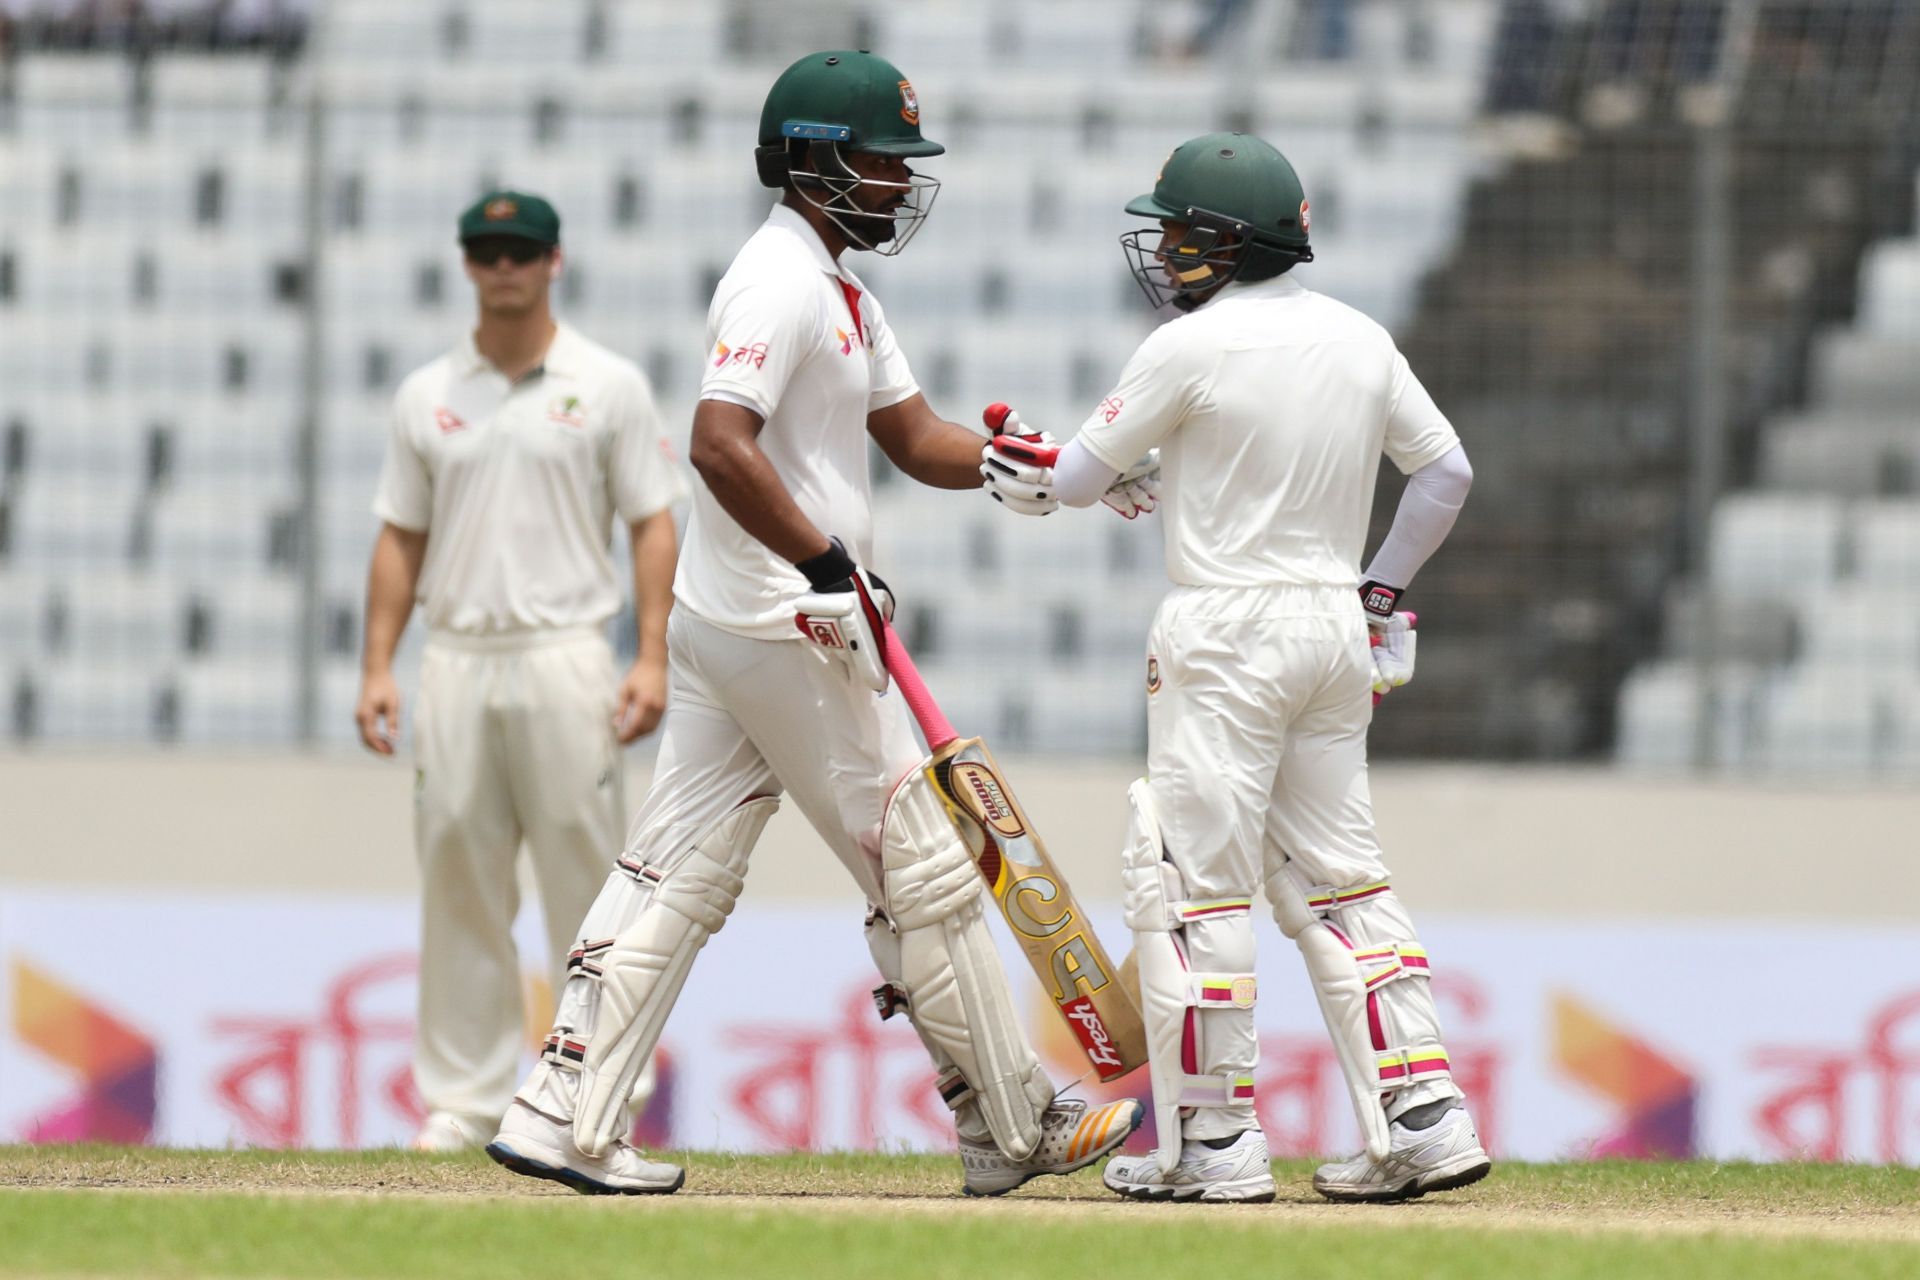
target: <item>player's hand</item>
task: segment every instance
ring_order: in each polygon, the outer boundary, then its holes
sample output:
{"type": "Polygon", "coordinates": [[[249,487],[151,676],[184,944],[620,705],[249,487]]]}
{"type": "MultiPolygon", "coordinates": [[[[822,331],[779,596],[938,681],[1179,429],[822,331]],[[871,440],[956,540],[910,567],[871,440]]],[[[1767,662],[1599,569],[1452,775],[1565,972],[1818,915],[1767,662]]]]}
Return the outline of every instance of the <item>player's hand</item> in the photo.
{"type": "Polygon", "coordinates": [[[1397,609],[1402,591],[1370,580],[1359,589],[1368,624],[1374,700],[1376,705],[1387,693],[1410,682],[1414,675],[1417,643],[1417,614],[1397,609]]]}
{"type": "Polygon", "coordinates": [[[1017,412],[1001,402],[987,407],[982,417],[992,436],[982,451],[981,473],[985,490],[999,503],[1020,514],[1038,516],[1050,514],[1060,505],[1053,493],[1053,465],[1059,453],[1058,443],[1049,433],[1028,428],[1020,422],[1017,412]]]}
{"type": "Polygon", "coordinates": [[[797,628],[806,639],[849,666],[855,677],[877,693],[885,691],[889,681],[882,637],[895,609],[892,594],[880,577],[857,565],[838,538],[833,537],[829,551],[796,565],[808,578],[812,590],[795,601],[797,628]]]}
{"type": "Polygon", "coordinates": [[[1157,447],[1122,473],[1102,496],[1102,502],[1125,518],[1131,520],[1142,514],[1154,511],[1157,507],[1160,484],[1160,456],[1157,447]]]}
{"type": "Polygon", "coordinates": [[[624,746],[653,731],[659,724],[667,704],[667,666],[664,658],[643,657],[636,660],[623,677],[618,688],[614,726],[618,742],[624,746]]]}
{"type": "Polygon", "coordinates": [[[383,756],[394,756],[400,732],[401,693],[390,671],[365,674],[355,713],[355,719],[362,742],[369,749],[383,756]]]}

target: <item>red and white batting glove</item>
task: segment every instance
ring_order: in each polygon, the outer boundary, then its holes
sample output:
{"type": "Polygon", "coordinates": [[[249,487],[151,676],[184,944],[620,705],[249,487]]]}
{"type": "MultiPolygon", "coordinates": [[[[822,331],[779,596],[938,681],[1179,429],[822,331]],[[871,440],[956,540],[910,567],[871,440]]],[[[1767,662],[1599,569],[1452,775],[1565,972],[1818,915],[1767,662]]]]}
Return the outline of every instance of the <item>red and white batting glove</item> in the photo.
{"type": "Polygon", "coordinates": [[[882,637],[894,611],[894,598],[882,579],[857,565],[838,537],[833,537],[828,551],[795,565],[808,578],[811,591],[795,600],[796,626],[804,637],[836,659],[847,664],[857,679],[878,693],[886,690],[889,680],[882,637]]]}
{"type": "Polygon", "coordinates": [[[1052,468],[1059,454],[1059,444],[1048,432],[1032,430],[1020,422],[1017,412],[1000,402],[987,407],[982,417],[992,436],[982,450],[981,472],[984,489],[1000,504],[1023,515],[1044,516],[1056,510],[1060,503],[1053,493],[1054,480],[1052,468]]]}
{"type": "Polygon", "coordinates": [[[1372,580],[1361,585],[1360,594],[1369,629],[1373,697],[1376,705],[1389,692],[1410,682],[1414,675],[1417,643],[1417,614],[1397,609],[1403,591],[1372,580]]]}

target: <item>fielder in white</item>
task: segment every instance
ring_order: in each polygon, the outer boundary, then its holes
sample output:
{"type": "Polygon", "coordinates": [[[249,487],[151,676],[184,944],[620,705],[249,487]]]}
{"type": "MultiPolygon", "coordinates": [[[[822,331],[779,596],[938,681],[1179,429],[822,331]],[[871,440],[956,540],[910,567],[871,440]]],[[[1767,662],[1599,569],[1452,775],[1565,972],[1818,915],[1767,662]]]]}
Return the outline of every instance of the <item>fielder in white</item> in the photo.
{"type": "Polygon", "coordinates": [[[1314,1186],[1332,1200],[1398,1200],[1474,1182],[1491,1167],[1451,1074],[1429,985],[1428,957],[1394,891],[1376,837],[1365,768],[1372,700],[1412,676],[1415,638],[1397,599],[1450,529],[1472,478],[1460,441],[1383,330],[1358,312],[1303,287],[1286,272],[1310,258],[1308,203],[1286,158],[1255,136],[1221,133],[1189,140],[1169,156],[1154,190],[1126,207],[1161,224],[1123,237],[1136,277],[1157,306],[1170,300],[1186,313],[1153,332],[1070,444],[1054,452],[1005,435],[986,448],[982,471],[1000,501],[1029,515],[1106,498],[1126,515],[1161,505],[1171,590],[1157,614],[1148,645],[1149,777],[1131,788],[1132,827],[1122,869],[1147,1021],[1159,1148],[1152,1156],[1113,1159],[1103,1177],[1117,1193],[1147,1200],[1267,1201],[1276,1190],[1253,1104],[1257,1050],[1251,897],[1262,886],[1282,931],[1300,947],[1350,1091],[1367,1151],[1317,1170],[1314,1186]],[[1411,476],[1392,530],[1363,576],[1359,569],[1380,456],[1411,476]]]}
{"type": "Polygon", "coordinates": [[[691,461],[704,482],[695,495],[668,637],[673,693],[652,789],[613,872],[585,919],[547,1048],[487,1150],[508,1169],[594,1193],[671,1193],[685,1180],[681,1168],[647,1160],[622,1140],[620,1105],[659,1037],[698,952],[735,907],[754,844],[783,791],[789,793],[865,895],[868,945],[883,982],[875,994],[883,1018],[904,1011],[923,1039],[956,1122],[968,1193],[997,1195],[1041,1174],[1067,1172],[1104,1157],[1142,1121],[1139,1104],[1060,1101],[1023,1032],[986,924],[985,888],[928,775],[903,700],[890,696],[877,638],[892,600],[872,572],[868,440],[917,481],[941,488],[977,488],[982,437],[936,415],[920,392],[878,302],[841,260],[846,249],[896,253],[923,221],[938,186],[906,163],[944,150],[921,135],[918,97],[897,67],[866,52],[830,51],[803,57],[777,79],[764,105],[756,155],[761,181],[784,196],[720,282],[709,312],[707,368],[692,431],[691,461]]]}
{"type": "Polygon", "coordinates": [[[520,902],[514,864],[524,837],[541,896],[556,984],[561,980],[577,923],[605,877],[606,850],[619,840],[626,819],[620,747],[655,728],[667,702],[665,636],[676,550],[671,505],[686,494],[645,378],[634,365],[553,320],[548,292],[562,265],[557,213],[540,197],[504,190],[487,195],[460,216],[459,235],[480,311],[477,329],[455,349],[414,372],[399,387],[375,512],[383,522],[370,567],[358,730],[370,750],[394,755],[402,701],[390,665],[417,598],[429,627],[413,730],[416,760],[415,839],[424,884],[415,1081],[430,1114],[414,1145],[451,1151],[485,1142],[508,1107],[525,1042],[520,968],[510,930],[520,902]],[[621,602],[609,540],[615,515],[630,537],[639,643],[635,664],[620,676],[605,631],[621,602]]]}

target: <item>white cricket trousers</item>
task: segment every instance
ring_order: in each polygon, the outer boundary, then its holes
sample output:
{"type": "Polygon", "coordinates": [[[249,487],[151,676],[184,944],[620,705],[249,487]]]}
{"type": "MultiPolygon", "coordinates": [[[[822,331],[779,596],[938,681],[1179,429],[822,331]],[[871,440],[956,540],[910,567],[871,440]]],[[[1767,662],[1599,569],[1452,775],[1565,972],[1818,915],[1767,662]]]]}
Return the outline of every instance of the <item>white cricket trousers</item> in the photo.
{"type": "MultiPolygon", "coordinates": [[[[1357,593],[1352,587],[1277,585],[1256,588],[1180,587],[1164,598],[1149,636],[1149,785],[1167,855],[1181,874],[1188,900],[1252,898],[1269,876],[1285,872],[1303,889],[1360,889],[1390,881],[1374,827],[1365,752],[1372,710],[1367,628],[1357,593]]],[[[1204,1074],[1252,1074],[1257,1061],[1257,1033],[1251,1008],[1204,1009],[1199,1069],[1204,1074]]],[[[1254,935],[1248,915],[1189,921],[1185,932],[1195,971],[1251,972],[1254,935]]],[[[1381,991],[1378,1033],[1385,1050],[1438,1040],[1438,1022],[1424,981],[1392,983],[1381,991]]],[[[1392,892],[1381,890],[1341,916],[1338,926],[1359,946],[1415,941],[1411,923],[1392,892]]],[[[1253,1103],[1195,1110],[1182,1126],[1186,1138],[1228,1137],[1255,1125],[1253,1103]]],[[[1449,1080],[1399,1090],[1388,1109],[1390,1116],[1429,1098],[1456,1093],[1449,1080]]]]}
{"type": "Polygon", "coordinates": [[[414,1080],[428,1109],[454,1113],[490,1134],[511,1101],[526,1044],[520,965],[510,930],[520,904],[515,862],[523,838],[527,843],[544,914],[550,979],[557,993],[576,929],[605,878],[625,824],[622,764],[613,723],[619,682],[610,645],[598,627],[525,632],[502,638],[433,633],[424,650],[414,728],[416,758],[415,835],[422,876],[422,933],[414,1080]]]}
{"type": "Polygon", "coordinates": [[[878,841],[884,806],[896,782],[924,758],[903,699],[893,688],[878,696],[855,680],[848,669],[796,635],[792,640],[755,639],[728,632],[677,606],[669,617],[668,636],[672,695],[650,792],[632,824],[625,850],[644,858],[686,842],[751,796],[787,794],[852,875],[870,906],[885,902],[878,841]]]}

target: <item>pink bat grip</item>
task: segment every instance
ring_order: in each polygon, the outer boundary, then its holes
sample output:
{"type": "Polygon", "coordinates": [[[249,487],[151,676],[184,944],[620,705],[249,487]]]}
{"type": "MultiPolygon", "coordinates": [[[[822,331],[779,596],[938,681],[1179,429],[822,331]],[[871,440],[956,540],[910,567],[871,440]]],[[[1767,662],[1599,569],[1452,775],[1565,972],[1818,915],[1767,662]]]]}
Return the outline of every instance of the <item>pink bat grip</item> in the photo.
{"type": "Polygon", "coordinates": [[[938,706],[894,629],[888,623],[883,636],[885,665],[901,692],[926,741],[929,752],[935,752],[959,736],[938,706]]]}

